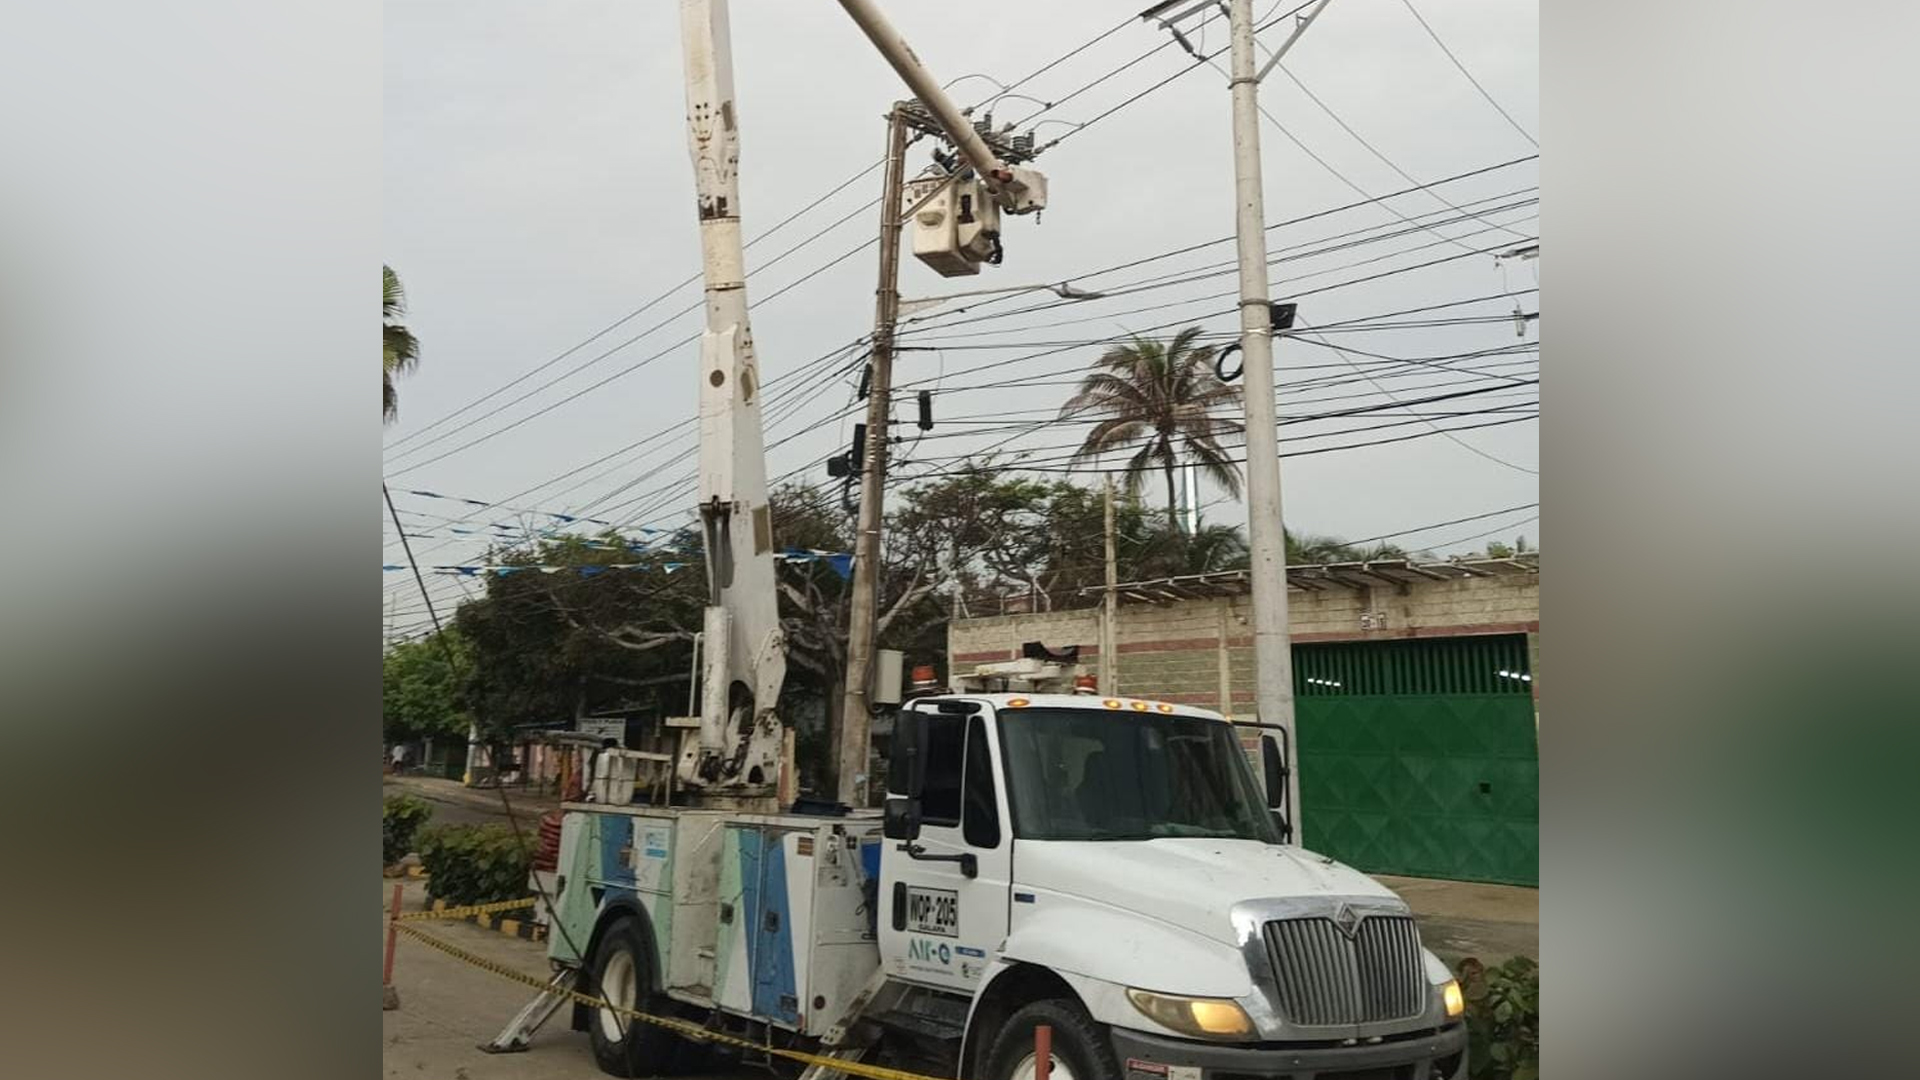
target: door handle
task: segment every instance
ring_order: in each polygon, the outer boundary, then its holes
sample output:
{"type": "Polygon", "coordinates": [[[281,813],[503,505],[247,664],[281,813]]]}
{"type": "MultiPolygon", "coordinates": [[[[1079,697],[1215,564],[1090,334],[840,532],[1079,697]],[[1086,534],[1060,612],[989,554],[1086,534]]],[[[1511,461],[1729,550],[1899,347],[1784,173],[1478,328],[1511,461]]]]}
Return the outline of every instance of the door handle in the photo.
{"type": "Polygon", "coordinates": [[[941,862],[953,862],[959,864],[962,874],[971,880],[978,876],[978,859],[973,853],[967,852],[943,855],[928,854],[925,848],[910,842],[898,844],[897,849],[907,854],[909,858],[918,861],[941,862]]]}

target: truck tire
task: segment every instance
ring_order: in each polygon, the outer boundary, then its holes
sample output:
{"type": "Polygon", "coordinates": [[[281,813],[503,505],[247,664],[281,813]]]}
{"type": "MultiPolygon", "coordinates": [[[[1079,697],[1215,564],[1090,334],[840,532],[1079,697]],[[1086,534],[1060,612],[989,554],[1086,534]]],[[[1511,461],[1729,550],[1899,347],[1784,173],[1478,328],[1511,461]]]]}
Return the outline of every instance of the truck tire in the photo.
{"type": "Polygon", "coordinates": [[[1052,1076],[1057,1080],[1121,1080],[1122,1073],[1104,1028],[1089,1017],[1076,1001],[1046,998],[1026,1005],[1012,1015],[995,1038],[988,1056],[985,1080],[1035,1080],[1034,1030],[1043,1023],[1052,1027],[1052,1076]]]}
{"type": "MultiPolygon", "coordinates": [[[[627,914],[608,924],[586,966],[582,991],[628,1009],[657,1013],[656,983],[650,947],[640,920],[627,914]]],[[[603,1072],[618,1078],[656,1077],[667,1067],[678,1037],[665,1030],[601,1008],[591,1008],[588,1017],[588,1028],[595,1060],[603,1072]]]]}

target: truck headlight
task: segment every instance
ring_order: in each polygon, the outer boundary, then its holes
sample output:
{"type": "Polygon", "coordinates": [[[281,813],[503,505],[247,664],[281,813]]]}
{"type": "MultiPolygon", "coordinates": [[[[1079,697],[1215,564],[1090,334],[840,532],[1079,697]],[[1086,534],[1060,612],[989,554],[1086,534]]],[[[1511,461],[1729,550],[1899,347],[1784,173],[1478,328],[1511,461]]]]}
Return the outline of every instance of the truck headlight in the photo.
{"type": "Polygon", "coordinates": [[[1246,1013],[1236,1002],[1226,999],[1185,997],[1159,994],[1139,989],[1128,988],[1127,997],[1142,1014],[1169,1029],[1196,1037],[1217,1039],[1245,1037],[1253,1034],[1253,1025],[1246,1013]]]}
{"type": "Polygon", "coordinates": [[[1446,1015],[1450,1019],[1459,1017],[1464,1011],[1464,998],[1462,990],[1457,980],[1448,980],[1442,987],[1442,994],[1446,1015]]]}

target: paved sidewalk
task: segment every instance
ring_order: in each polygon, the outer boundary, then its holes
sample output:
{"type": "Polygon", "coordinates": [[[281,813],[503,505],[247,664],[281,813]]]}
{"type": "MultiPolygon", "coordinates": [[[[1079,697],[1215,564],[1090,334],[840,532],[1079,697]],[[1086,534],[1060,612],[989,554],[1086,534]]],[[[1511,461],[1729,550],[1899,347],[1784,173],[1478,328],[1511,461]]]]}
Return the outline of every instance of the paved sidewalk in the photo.
{"type": "MultiPolygon", "coordinates": [[[[585,1034],[568,1030],[569,1010],[564,1009],[538,1034],[528,1052],[493,1056],[478,1050],[534,995],[531,989],[474,967],[401,933],[397,942],[394,977],[401,1008],[382,1013],[382,1059],[384,1076],[454,1080],[583,1080],[600,1075],[585,1034]]],[[[540,977],[548,973],[543,946],[456,920],[415,923],[434,936],[519,971],[540,977]]],[[[410,881],[403,883],[403,910],[416,911],[425,906],[424,882],[410,881]]],[[[384,948],[385,908],[393,882],[382,881],[382,943],[384,948]]]]}
{"type": "MultiPolygon", "coordinates": [[[[565,1006],[541,1029],[525,1052],[492,1055],[479,1050],[535,995],[534,989],[465,963],[402,933],[397,940],[394,979],[401,1008],[382,1013],[382,1075],[411,1080],[591,1080],[603,1076],[594,1061],[587,1033],[570,1030],[571,1006],[565,1006]]],[[[463,920],[415,922],[425,932],[497,963],[542,979],[550,973],[544,945],[482,928],[463,920]]],[[[707,1080],[770,1080],[769,1072],[722,1062],[701,1075],[707,1080]]],[[[422,911],[426,905],[424,881],[403,881],[403,911],[422,911]]],[[[381,881],[382,944],[384,949],[385,917],[394,881],[381,881]]]]}
{"type": "MultiPolygon", "coordinates": [[[[417,796],[433,804],[433,823],[469,824],[507,821],[499,790],[490,788],[466,788],[459,781],[427,776],[388,776],[383,777],[383,796],[404,793],[417,796]]],[[[557,797],[530,789],[508,787],[507,798],[523,829],[535,829],[539,815],[560,806],[557,797]]]]}
{"type": "Polygon", "coordinates": [[[1377,881],[1399,894],[1411,907],[1419,923],[1424,944],[1450,965],[1471,956],[1493,966],[1515,955],[1539,958],[1539,890],[1523,887],[1379,875],[1373,875],[1377,881]]]}

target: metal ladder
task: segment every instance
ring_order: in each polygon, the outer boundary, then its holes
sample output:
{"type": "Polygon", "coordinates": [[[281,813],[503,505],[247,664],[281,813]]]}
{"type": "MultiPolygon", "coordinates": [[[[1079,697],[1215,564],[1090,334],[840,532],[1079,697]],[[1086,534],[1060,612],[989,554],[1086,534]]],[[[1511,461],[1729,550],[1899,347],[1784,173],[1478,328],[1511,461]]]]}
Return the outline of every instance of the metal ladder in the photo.
{"type": "Polygon", "coordinates": [[[571,1001],[570,993],[578,982],[580,969],[565,966],[553,975],[546,988],[516,1014],[493,1040],[478,1047],[483,1051],[491,1054],[523,1052],[527,1049],[533,1036],[553,1015],[562,1005],[571,1001]]]}

